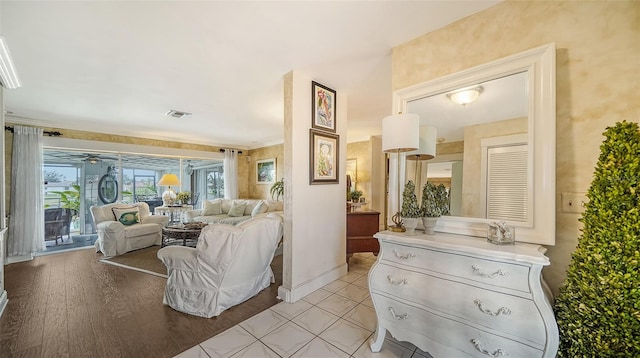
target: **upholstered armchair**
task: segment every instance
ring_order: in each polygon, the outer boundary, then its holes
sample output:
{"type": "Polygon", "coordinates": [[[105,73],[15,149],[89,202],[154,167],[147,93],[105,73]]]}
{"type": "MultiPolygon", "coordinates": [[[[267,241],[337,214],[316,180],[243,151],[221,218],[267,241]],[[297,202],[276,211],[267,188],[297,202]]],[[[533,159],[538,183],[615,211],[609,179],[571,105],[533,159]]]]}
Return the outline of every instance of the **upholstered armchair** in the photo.
{"type": "Polygon", "coordinates": [[[157,256],[167,266],[168,276],[163,302],[178,311],[207,318],[219,315],[225,310],[254,296],[274,282],[270,265],[283,232],[282,221],[276,217],[256,217],[234,226],[223,224],[210,224],[202,230],[196,248],[177,246],[168,246],[159,250],[157,256]]]}
{"type": "Polygon", "coordinates": [[[92,206],[90,209],[98,235],[98,238],[95,243],[97,251],[101,251],[106,257],[116,256],[134,250],[148,247],[154,245],[160,245],[162,241],[162,229],[167,223],[169,218],[165,216],[154,216],[150,214],[148,203],[141,202],[131,204],[115,203],[102,206],[92,206]]]}

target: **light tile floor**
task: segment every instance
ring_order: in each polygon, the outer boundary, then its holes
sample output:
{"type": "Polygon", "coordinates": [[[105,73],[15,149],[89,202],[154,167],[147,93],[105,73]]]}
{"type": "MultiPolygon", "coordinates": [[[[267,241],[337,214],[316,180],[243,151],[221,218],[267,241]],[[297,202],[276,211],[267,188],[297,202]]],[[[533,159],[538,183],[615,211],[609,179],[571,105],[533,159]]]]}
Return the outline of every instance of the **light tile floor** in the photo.
{"type": "Polygon", "coordinates": [[[372,353],[369,347],[369,342],[374,333],[376,325],[376,316],[369,294],[367,276],[369,269],[375,261],[375,255],[362,253],[353,255],[348,274],[292,304],[282,302],[176,356],[181,358],[254,357],[298,357],[323,358],[336,357],[355,358],[374,357],[433,358],[427,353],[422,351],[411,343],[395,341],[388,333],[380,353],[372,353]]]}

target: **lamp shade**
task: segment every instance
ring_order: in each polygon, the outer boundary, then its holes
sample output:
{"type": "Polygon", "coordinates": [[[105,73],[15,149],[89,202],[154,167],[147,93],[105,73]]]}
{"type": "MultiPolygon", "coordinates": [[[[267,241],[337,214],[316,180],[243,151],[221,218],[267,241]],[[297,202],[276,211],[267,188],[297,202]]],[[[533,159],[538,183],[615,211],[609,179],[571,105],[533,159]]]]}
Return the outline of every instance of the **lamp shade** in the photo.
{"type": "Polygon", "coordinates": [[[383,152],[406,152],[415,150],[419,148],[419,117],[415,114],[396,114],[384,118],[382,122],[382,148],[383,152]]]}
{"type": "Polygon", "coordinates": [[[179,178],[174,174],[169,173],[163,175],[157,184],[157,185],[164,186],[179,186],[180,184],[179,178]]]}
{"type": "Polygon", "coordinates": [[[433,159],[436,155],[436,141],[437,131],[435,127],[429,126],[420,126],[419,133],[419,147],[417,150],[409,152],[405,155],[407,160],[426,160],[433,159]]]}

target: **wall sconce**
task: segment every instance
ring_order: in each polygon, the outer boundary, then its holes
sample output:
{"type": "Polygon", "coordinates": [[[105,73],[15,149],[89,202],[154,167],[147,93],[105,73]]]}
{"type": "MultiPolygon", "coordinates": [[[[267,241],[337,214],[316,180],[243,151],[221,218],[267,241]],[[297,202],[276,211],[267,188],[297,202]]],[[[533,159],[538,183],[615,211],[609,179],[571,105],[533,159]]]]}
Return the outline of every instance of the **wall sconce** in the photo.
{"type": "Polygon", "coordinates": [[[483,91],[483,87],[479,85],[475,85],[477,86],[468,87],[453,91],[446,94],[447,97],[454,103],[464,106],[476,100],[483,91]]]}

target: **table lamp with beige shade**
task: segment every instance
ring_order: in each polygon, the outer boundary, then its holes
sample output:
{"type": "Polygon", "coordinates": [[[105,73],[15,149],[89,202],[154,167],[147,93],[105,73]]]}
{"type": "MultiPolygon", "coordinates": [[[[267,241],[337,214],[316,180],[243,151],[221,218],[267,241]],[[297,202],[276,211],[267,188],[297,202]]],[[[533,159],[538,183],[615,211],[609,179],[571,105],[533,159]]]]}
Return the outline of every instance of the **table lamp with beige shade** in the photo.
{"type": "Polygon", "coordinates": [[[384,118],[382,122],[382,151],[388,153],[396,153],[397,157],[397,185],[398,195],[397,200],[398,211],[392,216],[392,220],[395,225],[388,227],[392,231],[401,232],[405,231],[402,220],[401,213],[401,187],[400,182],[401,178],[400,169],[400,165],[401,153],[413,151],[419,149],[419,117],[415,114],[396,114],[384,118]]]}
{"type": "Polygon", "coordinates": [[[167,173],[162,176],[157,185],[162,186],[168,186],[168,189],[162,193],[163,206],[170,206],[175,202],[176,198],[176,194],[171,188],[171,186],[179,186],[180,184],[179,178],[175,174],[167,173]]]}

